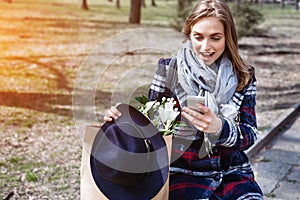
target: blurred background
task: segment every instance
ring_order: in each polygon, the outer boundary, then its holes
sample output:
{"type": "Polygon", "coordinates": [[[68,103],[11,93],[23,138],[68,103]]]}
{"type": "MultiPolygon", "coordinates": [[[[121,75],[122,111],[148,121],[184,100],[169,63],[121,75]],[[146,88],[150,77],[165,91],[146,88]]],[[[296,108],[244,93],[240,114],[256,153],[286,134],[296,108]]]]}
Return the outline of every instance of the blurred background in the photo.
{"type": "MultiPolygon", "coordinates": [[[[0,4],[0,158],[0,199],[79,199],[80,164],[82,145],[75,126],[72,110],[72,93],[77,74],[88,55],[96,46],[127,30],[146,27],[167,28],[180,31],[184,21],[195,2],[191,0],[1,0],[0,4]]],[[[227,1],[234,15],[239,37],[240,54],[247,62],[255,67],[258,82],[257,111],[259,134],[263,135],[273,122],[300,100],[300,23],[299,0],[240,0],[238,1],[227,1]]],[[[100,124],[106,108],[110,107],[115,85],[124,71],[133,63],[152,63],[154,71],[136,76],[132,75],[132,85],[145,75],[151,79],[155,70],[155,65],[159,58],[170,56],[166,51],[141,50],[126,53],[114,61],[109,69],[110,74],[102,77],[96,89],[96,109],[100,124]]],[[[157,37],[168,40],[170,44],[179,38],[158,33],[157,37]]],[[[126,83],[118,95],[129,93],[126,83]]]]}

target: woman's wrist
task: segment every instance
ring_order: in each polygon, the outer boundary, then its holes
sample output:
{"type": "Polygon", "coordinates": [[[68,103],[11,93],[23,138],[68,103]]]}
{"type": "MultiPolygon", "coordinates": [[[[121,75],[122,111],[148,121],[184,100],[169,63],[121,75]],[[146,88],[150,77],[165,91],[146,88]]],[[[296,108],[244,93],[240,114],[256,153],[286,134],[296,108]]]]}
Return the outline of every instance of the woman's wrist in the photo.
{"type": "Polygon", "coordinates": [[[218,122],[219,126],[217,127],[219,127],[215,133],[213,134],[216,135],[220,135],[222,132],[224,123],[222,118],[220,117],[216,118],[218,119],[218,122]]]}

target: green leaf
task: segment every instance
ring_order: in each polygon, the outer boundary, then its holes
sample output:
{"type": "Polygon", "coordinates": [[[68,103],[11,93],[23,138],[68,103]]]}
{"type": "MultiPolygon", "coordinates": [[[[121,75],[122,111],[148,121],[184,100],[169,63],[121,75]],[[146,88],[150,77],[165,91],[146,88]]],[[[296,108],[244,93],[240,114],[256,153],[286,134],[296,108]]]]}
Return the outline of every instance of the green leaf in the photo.
{"type": "Polygon", "coordinates": [[[188,125],[184,122],[182,121],[178,121],[174,124],[174,128],[179,127],[184,127],[188,125]]]}
{"type": "Polygon", "coordinates": [[[140,96],[135,97],[135,101],[136,100],[140,103],[144,105],[146,105],[147,101],[148,103],[148,98],[144,95],[140,96]]]}

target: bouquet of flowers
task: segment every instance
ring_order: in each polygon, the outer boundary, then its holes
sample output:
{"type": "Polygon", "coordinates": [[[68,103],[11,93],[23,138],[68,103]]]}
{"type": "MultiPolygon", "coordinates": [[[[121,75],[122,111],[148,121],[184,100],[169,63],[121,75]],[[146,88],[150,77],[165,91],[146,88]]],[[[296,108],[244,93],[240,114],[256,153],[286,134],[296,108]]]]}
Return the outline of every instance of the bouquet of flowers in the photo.
{"type": "Polygon", "coordinates": [[[143,95],[135,98],[141,105],[138,106],[139,111],[141,112],[150,119],[162,135],[165,136],[173,133],[176,128],[179,127],[186,125],[184,123],[180,121],[176,121],[177,117],[180,113],[176,107],[175,106],[176,102],[173,98],[169,98],[163,97],[161,102],[157,101],[149,101],[147,97],[143,95]]]}

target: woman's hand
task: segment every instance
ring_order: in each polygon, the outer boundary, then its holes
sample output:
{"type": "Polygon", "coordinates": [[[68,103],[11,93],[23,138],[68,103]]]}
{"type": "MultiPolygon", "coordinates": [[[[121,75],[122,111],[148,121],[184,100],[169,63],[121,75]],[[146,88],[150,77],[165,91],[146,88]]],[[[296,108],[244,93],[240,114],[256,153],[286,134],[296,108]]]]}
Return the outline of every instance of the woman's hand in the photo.
{"type": "Polygon", "coordinates": [[[104,116],[104,120],[107,122],[111,122],[113,119],[116,120],[121,116],[121,112],[115,107],[117,106],[112,106],[111,108],[106,111],[106,116],[104,116]]]}
{"type": "Polygon", "coordinates": [[[222,120],[215,115],[210,109],[202,104],[197,104],[199,111],[197,111],[187,107],[184,107],[182,110],[182,116],[186,118],[189,122],[202,132],[215,134],[219,132],[222,127],[222,120]]]}

